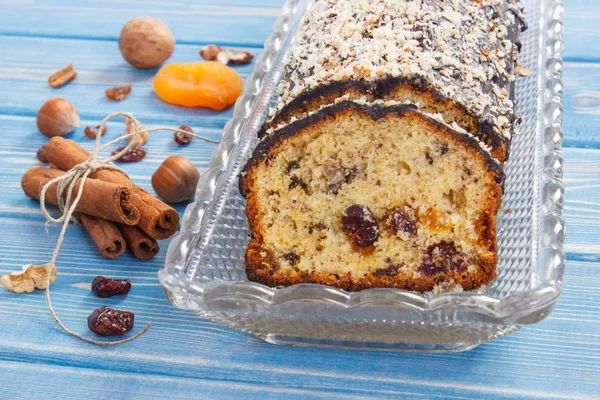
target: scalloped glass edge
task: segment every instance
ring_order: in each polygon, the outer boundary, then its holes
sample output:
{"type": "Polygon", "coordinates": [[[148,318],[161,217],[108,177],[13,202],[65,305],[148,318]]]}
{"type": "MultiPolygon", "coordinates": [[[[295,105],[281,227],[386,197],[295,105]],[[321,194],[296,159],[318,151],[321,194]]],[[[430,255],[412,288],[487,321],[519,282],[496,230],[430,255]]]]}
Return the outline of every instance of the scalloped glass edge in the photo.
{"type": "Polygon", "coordinates": [[[552,310],[561,292],[565,261],[564,245],[565,223],[562,217],[564,190],[561,185],[563,164],[562,151],[562,92],[563,0],[541,0],[540,51],[538,89],[544,96],[537,106],[542,108],[543,119],[536,120],[536,136],[538,143],[536,155],[536,182],[534,195],[539,206],[535,208],[533,226],[539,238],[538,247],[533,249],[538,267],[533,269],[539,284],[535,287],[500,298],[477,292],[448,293],[435,296],[393,289],[371,289],[351,293],[323,285],[302,284],[284,288],[272,288],[252,282],[214,280],[200,284],[193,284],[188,276],[182,276],[189,265],[199,262],[205,251],[217,217],[223,208],[232,183],[241,167],[240,160],[250,149],[251,141],[249,132],[258,131],[258,125],[267,111],[267,101],[263,96],[282,74],[278,67],[297,24],[311,0],[288,0],[274,26],[274,30],[265,43],[264,52],[257,60],[254,74],[246,81],[243,94],[236,102],[232,119],[225,126],[222,141],[215,150],[208,169],[199,180],[195,201],[186,208],[179,234],[173,237],[168,249],[165,266],[157,274],[170,301],[179,308],[190,309],[206,317],[218,312],[243,313],[303,313],[304,309],[294,311],[290,303],[320,302],[337,309],[358,311],[361,307],[379,305],[404,307],[421,316],[415,320],[433,322],[448,322],[448,312],[461,311],[461,321],[470,318],[479,323],[518,326],[536,323],[545,318],[552,310]]]}

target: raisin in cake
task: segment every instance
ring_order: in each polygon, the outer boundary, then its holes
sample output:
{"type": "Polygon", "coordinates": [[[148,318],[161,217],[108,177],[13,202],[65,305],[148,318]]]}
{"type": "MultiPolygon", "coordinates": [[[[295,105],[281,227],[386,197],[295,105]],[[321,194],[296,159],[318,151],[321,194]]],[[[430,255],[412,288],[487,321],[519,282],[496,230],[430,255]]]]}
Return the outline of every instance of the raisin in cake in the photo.
{"type": "Polygon", "coordinates": [[[517,120],[514,111],[514,82],[518,66],[518,33],[524,25],[521,9],[515,1],[483,0],[362,1],[342,0],[317,0],[292,46],[276,106],[260,132],[261,140],[241,175],[240,188],[247,201],[247,215],[252,236],[246,254],[248,279],[274,286],[310,282],[326,284],[349,290],[386,286],[427,292],[442,282],[455,282],[467,290],[485,285],[496,276],[497,255],[495,217],[501,205],[503,168],[517,120]]]}

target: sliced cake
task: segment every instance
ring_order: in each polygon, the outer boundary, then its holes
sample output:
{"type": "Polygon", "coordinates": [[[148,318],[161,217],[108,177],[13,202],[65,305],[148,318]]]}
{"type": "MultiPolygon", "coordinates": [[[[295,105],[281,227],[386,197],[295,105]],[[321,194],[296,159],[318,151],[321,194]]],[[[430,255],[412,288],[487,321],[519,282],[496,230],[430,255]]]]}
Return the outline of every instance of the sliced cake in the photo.
{"type": "Polygon", "coordinates": [[[453,280],[465,289],[477,288],[494,277],[497,260],[495,218],[501,203],[503,174],[500,165],[489,153],[490,149],[469,133],[460,133],[420,112],[411,105],[381,106],[344,101],[324,108],[273,132],[259,143],[241,176],[241,189],[247,200],[247,212],[252,238],[246,255],[247,275],[252,280],[272,286],[309,282],[328,284],[348,290],[359,290],[374,287],[391,287],[422,291],[430,290],[437,284],[453,280]]]}

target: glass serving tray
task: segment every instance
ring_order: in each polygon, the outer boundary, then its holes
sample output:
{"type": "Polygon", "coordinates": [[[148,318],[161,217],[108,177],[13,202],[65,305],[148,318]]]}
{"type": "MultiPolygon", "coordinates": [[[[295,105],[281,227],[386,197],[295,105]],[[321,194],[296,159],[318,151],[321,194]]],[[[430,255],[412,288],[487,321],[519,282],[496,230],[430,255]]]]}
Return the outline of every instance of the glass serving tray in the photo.
{"type": "Polygon", "coordinates": [[[476,292],[424,294],[393,289],[371,289],[358,292],[347,292],[323,285],[301,284],[285,288],[272,288],[248,281],[244,269],[244,255],[249,236],[245,212],[245,202],[238,190],[238,174],[257,143],[256,133],[275,99],[275,90],[280,80],[286,52],[303,17],[314,0],[288,0],[265,45],[265,51],[257,61],[255,72],[246,82],[244,92],[235,105],[233,117],[225,127],[221,143],[215,150],[208,171],[201,176],[194,201],[186,208],[180,232],[171,240],[164,267],[158,274],[168,298],[174,305],[229,327],[253,334],[271,343],[329,347],[436,351],[462,351],[518,330],[521,326],[538,322],[551,312],[560,294],[565,262],[563,248],[565,225],[561,216],[565,192],[561,186],[563,160],[561,156],[562,134],[562,0],[524,0],[529,27],[522,37],[521,63],[533,73],[517,82],[518,113],[523,117],[519,135],[514,138],[510,160],[506,168],[506,190],[498,222],[499,257],[498,277],[486,287],[476,292]]]}

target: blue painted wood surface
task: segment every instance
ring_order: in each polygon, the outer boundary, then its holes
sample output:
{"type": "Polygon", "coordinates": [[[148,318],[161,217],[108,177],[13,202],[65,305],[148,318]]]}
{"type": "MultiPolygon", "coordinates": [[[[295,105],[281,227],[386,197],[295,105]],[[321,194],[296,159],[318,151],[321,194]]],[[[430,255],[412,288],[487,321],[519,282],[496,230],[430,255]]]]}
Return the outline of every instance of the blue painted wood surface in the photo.
{"type": "MultiPolygon", "coordinates": [[[[163,263],[167,241],[160,242],[163,249],[155,260],[143,263],[126,254],[113,262],[100,257],[82,228],[70,227],[59,260],[59,279],[52,285],[56,310],[68,327],[89,336],[84,320],[91,310],[103,304],[136,311],[137,329],[149,320],[155,326],[139,340],[117,348],[98,348],[64,335],[50,318],[42,292],[18,296],[0,288],[0,398],[22,399],[41,398],[227,398],[296,399],[313,397],[339,399],[370,398],[550,398],[583,399],[600,398],[600,222],[600,40],[600,6],[591,0],[568,0],[565,15],[565,171],[567,236],[566,245],[568,260],[564,291],[554,312],[541,323],[463,354],[428,355],[326,350],[274,346],[170,306],[155,276],[163,263]],[[90,295],[89,283],[97,274],[130,278],[135,286],[128,298],[101,301],[90,295]]],[[[218,140],[223,126],[232,113],[179,109],[160,102],[150,88],[154,71],[135,71],[121,59],[116,43],[122,24],[133,16],[149,15],[161,18],[172,28],[178,42],[172,61],[197,61],[199,46],[210,42],[228,44],[258,52],[283,1],[203,0],[46,1],[0,0],[0,274],[11,272],[23,264],[47,262],[58,234],[58,226],[47,226],[37,203],[23,196],[19,184],[22,173],[36,161],[35,150],[47,140],[35,128],[35,112],[46,99],[61,95],[74,103],[82,117],[82,127],[69,136],[89,149],[93,143],[83,135],[83,128],[118,110],[131,111],[148,126],[189,124],[199,133],[218,140]],[[74,82],[58,90],[50,88],[45,80],[52,72],[72,62],[80,73],[74,82]],[[119,104],[104,100],[104,88],[128,82],[135,83],[131,97],[119,104]]],[[[170,134],[153,134],[147,146],[150,153],[144,162],[126,166],[135,181],[150,191],[150,174],[168,154],[186,155],[201,168],[207,165],[214,145],[195,141],[187,149],[174,145],[170,134]]],[[[123,127],[111,122],[108,133],[116,136],[123,127]]],[[[244,78],[251,72],[252,66],[236,67],[244,78]]]]}

